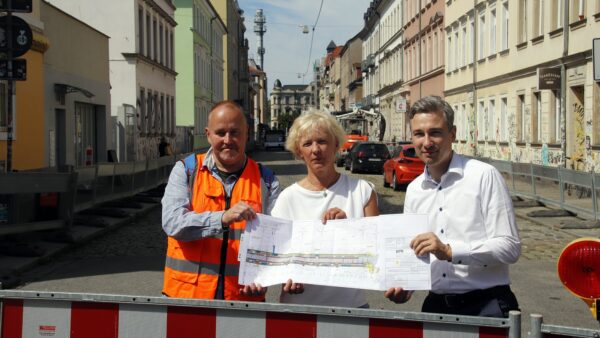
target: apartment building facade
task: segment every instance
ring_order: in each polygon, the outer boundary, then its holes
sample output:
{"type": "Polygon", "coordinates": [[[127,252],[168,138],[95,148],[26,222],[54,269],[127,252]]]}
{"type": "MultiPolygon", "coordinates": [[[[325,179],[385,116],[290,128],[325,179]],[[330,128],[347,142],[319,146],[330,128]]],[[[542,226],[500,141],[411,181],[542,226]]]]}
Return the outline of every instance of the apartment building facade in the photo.
{"type": "Polygon", "coordinates": [[[208,142],[204,131],[207,125],[208,115],[215,103],[224,100],[224,59],[223,38],[226,33],[225,24],[209,0],[175,0],[176,11],[174,16],[177,23],[175,31],[175,39],[176,63],[180,69],[187,70],[178,74],[176,89],[177,125],[189,127],[193,132],[193,149],[200,149],[208,147],[208,142]]]}
{"type": "Polygon", "coordinates": [[[171,0],[49,0],[53,5],[110,37],[109,48],[111,94],[111,115],[116,118],[117,136],[115,140],[119,161],[134,161],[159,157],[158,145],[163,138],[177,148],[176,132],[175,83],[176,75],[175,66],[174,39],[176,22],[174,18],[175,6],[171,0]]]}
{"type": "Polygon", "coordinates": [[[298,84],[286,85],[282,85],[281,80],[275,80],[273,88],[270,95],[270,105],[271,113],[270,128],[275,129],[280,128],[279,117],[283,114],[292,114],[299,115],[303,112],[307,111],[312,107],[314,107],[314,98],[313,94],[314,90],[313,85],[302,85],[298,84]]]}
{"type": "Polygon", "coordinates": [[[356,108],[361,108],[362,92],[362,73],[361,69],[362,51],[362,41],[360,32],[346,42],[340,53],[340,104],[339,102],[341,112],[350,112],[356,108]]]}
{"type": "Polygon", "coordinates": [[[246,29],[244,23],[243,11],[240,8],[237,0],[209,0],[225,24],[227,32],[223,37],[224,59],[224,79],[223,83],[224,89],[224,99],[235,100],[238,102],[248,111],[248,103],[245,99],[248,91],[247,82],[245,87],[240,84],[241,79],[247,79],[247,50],[248,46],[244,36],[246,29]]]}
{"type": "MultiPolygon", "coordinates": [[[[44,128],[40,135],[44,140],[44,167],[56,167],[61,168],[65,166],[80,167],[108,161],[108,150],[115,149],[114,134],[114,120],[111,116],[110,76],[109,67],[109,37],[95,29],[67,14],[45,1],[40,1],[41,19],[44,24],[44,32],[49,48],[44,54],[44,67],[42,72],[31,75],[43,77],[45,93],[35,96],[44,106],[44,118],[28,120],[27,125],[31,128],[38,122],[44,123],[44,128]]],[[[34,129],[30,129],[27,138],[38,138],[34,129]]]]}
{"type": "Polygon", "coordinates": [[[446,29],[447,39],[445,96],[456,112],[457,140],[455,148],[462,153],[504,160],[570,168],[592,172],[599,166],[600,132],[600,85],[592,79],[592,40],[600,29],[600,1],[586,1],[500,0],[495,1],[476,1],[475,5],[457,1],[446,1],[446,29]],[[540,81],[540,75],[549,74],[556,81],[551,85],[540,81]]]}

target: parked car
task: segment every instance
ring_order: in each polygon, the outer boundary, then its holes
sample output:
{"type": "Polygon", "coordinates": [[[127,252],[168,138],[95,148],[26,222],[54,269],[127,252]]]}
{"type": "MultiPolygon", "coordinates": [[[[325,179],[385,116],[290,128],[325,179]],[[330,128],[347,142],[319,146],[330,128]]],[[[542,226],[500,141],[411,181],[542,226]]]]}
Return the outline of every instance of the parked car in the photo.
{"type": "Polygon", "coordinates": [[[345,169],[349,170],[353,173],[360,171],[367,171],[381,173],[383,169],[383,163],[390,158],[390,155],[386,145],[382,143],[374,142],[355,142],[346,155],[344,165],[345,169]]]}
{"type": "Polygon", "coordinates": [[[269,130],[265,132],[265,134],[264,147],[267,151],[272,148],[281,149],[281,150],[285,150],[285,131],[283,130],[269,130]]]}
{"type": "Polygon", "coordinates": [[[386,161],[383,166],[383,185],[386,187],[392,186],[394,190],[399,190],[401,185],[406,185],[413,181],[418,176],[423,173],[425,166],[423,162],[417,155],[414,146],[410,145],[400,145],[393,151],[391,156],[392,158],[386,161]]]}

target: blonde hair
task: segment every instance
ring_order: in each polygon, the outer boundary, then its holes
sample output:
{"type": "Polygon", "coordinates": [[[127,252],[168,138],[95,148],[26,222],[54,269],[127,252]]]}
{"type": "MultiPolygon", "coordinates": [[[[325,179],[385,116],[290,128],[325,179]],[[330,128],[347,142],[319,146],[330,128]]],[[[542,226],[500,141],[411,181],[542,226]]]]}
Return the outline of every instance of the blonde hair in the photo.
{"type": "Polygon", "coordinates": [[[293,123],[289,131],[285,146],[287,150],[291,152],[296,156],[299,152],[299,144],[301,137],[307,135],[314,130],[323,130],[334,137],[337,143],[336,148],[336,152],[340,148],[345,141],[346,137],[346,133],[334,117],[330,114],[323,112],[324,111],[313,110],[296,118],[293,123]]]}

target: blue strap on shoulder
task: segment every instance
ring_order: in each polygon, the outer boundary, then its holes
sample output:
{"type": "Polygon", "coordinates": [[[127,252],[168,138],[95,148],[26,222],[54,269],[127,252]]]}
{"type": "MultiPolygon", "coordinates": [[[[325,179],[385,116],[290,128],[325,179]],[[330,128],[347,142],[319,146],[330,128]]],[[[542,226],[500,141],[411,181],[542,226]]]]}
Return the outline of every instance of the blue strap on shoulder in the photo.
{"type": "Polygon", "coordinates": [[[267,186],[270,187],[274,180],[275,175],[274,174],[272,170],[265,166],[259,163],[258,164],[259,168],[261,177],[267,186]]]}
{"type": "Polygon", "coordinates": [[[190,154],[192,155],[188,155],[183,161],[185,168],[186,173],[188,177],[192,176],[193,173],[195,169],[197,160],[196,155],[197,154],[190,154]]]}

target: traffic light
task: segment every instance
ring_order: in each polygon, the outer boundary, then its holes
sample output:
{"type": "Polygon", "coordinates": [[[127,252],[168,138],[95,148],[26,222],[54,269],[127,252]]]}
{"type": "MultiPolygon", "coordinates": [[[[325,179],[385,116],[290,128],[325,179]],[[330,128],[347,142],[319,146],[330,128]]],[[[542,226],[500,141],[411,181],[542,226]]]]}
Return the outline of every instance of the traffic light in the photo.
{"type": "Polygon", "coordinates": [[[8,11],[17,12],[30,13],[32,10],[32,0],[0,0],[0,11],[8,11]]]}

